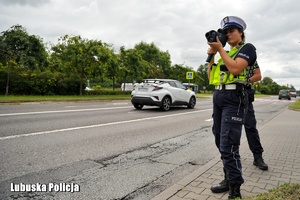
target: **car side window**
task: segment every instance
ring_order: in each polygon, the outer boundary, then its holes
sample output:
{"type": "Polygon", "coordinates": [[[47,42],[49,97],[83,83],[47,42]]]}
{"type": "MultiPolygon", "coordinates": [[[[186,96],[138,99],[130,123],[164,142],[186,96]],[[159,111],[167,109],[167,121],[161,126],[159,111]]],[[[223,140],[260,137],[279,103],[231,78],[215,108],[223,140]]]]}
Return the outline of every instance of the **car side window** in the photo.
{"type": "Polygon", "coordinates": [[[171,85],[172,87],[176,87],[176,84],[174,82],[170,81],[169,83],[168,81],[169,85],[171,85]]]}
{"type": "Polygon", "coordinates": [[[186,87],[181,83],[177,81],[174,83],[176,83],[176,87],[182,89],[186,89],[186,87]]]}

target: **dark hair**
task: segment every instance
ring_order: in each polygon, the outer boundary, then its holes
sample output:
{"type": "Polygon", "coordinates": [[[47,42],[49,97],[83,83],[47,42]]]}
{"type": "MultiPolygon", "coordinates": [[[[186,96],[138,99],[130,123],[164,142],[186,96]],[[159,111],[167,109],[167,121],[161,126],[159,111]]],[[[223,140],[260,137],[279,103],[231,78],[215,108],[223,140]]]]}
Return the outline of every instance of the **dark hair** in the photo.
{"type": "Polygon", "coordinates": [[[238,28],[238,31],[243,34],[242,35],[241,38],[242,36],[242,41],[245,42],[245,34],[243,30],[238,28]]]}

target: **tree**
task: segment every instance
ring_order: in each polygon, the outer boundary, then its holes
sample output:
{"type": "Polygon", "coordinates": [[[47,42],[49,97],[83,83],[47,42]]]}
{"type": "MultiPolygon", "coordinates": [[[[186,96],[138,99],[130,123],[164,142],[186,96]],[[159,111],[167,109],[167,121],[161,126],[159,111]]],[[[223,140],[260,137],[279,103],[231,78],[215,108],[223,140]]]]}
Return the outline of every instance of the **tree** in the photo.
{"type": "Polygon", "coordinates": [[[73,73],[75,75],[79,77],[80,83],[79,94],[82,95],[83,93],[83,87],[85,79],[89,76],[97,77],[99,76],[103,78],[107,68],[106,67],[110,61],[113,53],[111,49],[109,49],[109,45],[97,40],[91,40],[83,39],[79,36],[71,36],[66,35],[60,38],[58,44],[52,47],[52,51],[51,58],[53,66],[52,67],[67,74],[73,73]]]}
{"type": "Polygon", "coordinates": [[[290,87],[291,92],[292,91],[296,91],[295,87],[291,84],[290,87]]]}
{"type": "Polygon", "coordinates": [[[264,77],[262,81],[261,80],[260,91],[263,94],[278,94],[279,90],[282,89],[282,86],[280,86],[269,77],[264,77]]]}
{"type": "Polygon", "coordinates": [[[187,70],[186,67],[181,64],[176,64],[171,67],[171,72],[169,76],[170,76],[169,78],[175,79],[180,81],[182,82],[186,82],[184,81],[185,79],[186,74],[187,70]]]}
{"type": "Polygon", "coordinates": [[[169,75],[171,71],[171,62],[170,55],[168,51],[164,52],[159,50],[159,49],[154,43],[148,44],[144,42],[139,42],[141,43],[136,44],[134,48],[135,49],[139,52],[143,60],[147,61],[150,70],[148,76],[153,78],[157,77],[158,78],[168,78],[169,75]]]}
{"type": "Polygon", "coordinates": [[[112,79],[112,81],[113,91],[115,88],[115,79],[119,72],[119,56],[117,54],[113,54],[112,52],[112,55],[109,60],[108,62],[107,69],[107,76],[112,79]]]}
{"type": "Polygon", "coordinates": [[[2,32],[0,36],[0,61],[3,65],[7,67],[6,96],[9,92],[9,88],[10,76],[11,71],[16,67],[23,71],[27,71],[31,72],[35,70],[40,70],[40,71],[44,70],[48,63],[47,59],[48,55],[44,45],[42,39],[34,35],[28,35],[25,29],[20,25],[15,25],[6,31],[2,32]]]}
{"type": "Polygon", "coordinates": [[[120,49],[120,80],[125,83],[128,82],[134,82],[134,81],[143,79],[142,75],[143,70],[145,67],[145,62],[142,57],[140,51],[139,51],[136,49],[128,49],[127,51],[123,45],[120,49]]]}
{"type": "Polygon", "coordinates": [[[198,82],[199,88],[203,89],[201,88],[205,87],[207,91],[208,90],[212,90],[213,88],[213,86],[210,86],[209,83],[208,75],[207,73],[208,65],[207,63],[204,65],[200,65],[198,69],[197,70],[197,74],[199,78],[196,82],[197,84],[198,82]]]}
{"type": "Polygon", "coordinates": [[[273,83],[273,80],[269,77],[264,77],[262,81],[261,82],[262,85],[269,85],[273,83]]]}

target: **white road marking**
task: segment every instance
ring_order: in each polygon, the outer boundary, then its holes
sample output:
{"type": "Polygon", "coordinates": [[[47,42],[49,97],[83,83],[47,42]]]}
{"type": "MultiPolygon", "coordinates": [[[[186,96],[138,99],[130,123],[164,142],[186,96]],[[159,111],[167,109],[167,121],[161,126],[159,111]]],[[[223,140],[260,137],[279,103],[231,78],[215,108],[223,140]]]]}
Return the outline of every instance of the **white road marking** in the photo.
{"type": "Polygon", "coordinates": [[[122,124],[148,120],[155,119],[171,117],[183,115],[192,114],[209,111],[213,110],[211,109],[207,109],[205,110],[201,110],[189,112],[173,114],[160,116],[144,118],[138,119],[130,120],[115,122],[107,123],[103,124],[99,124],[87,126],[76,127],[63,129],[59,129],[55,130],[38,132],[11,136],[1,137],[0,140],[5,140],[17,138],[22,137],[27,137],[31,136],[47,134],[52,133],[56,133],[60,132],[77,130],[84,129],[100,127],[113,125],[117,125],[122,124]]]}
{"type": "Polygon", "coordinates": [[[90,111],[105,110],[122,109],[131,107],[133,106],[128,106],[124,107],[119,107],[105,108],[101,108],[85,109],[69,110],[52,111],[48,111],[32,112],[18,113],[14,113],[0,114],[0,117],[5,116],[10,116],[25,115],[42,114],[59,113],[75,112],[90,111]]]}
{"type": "Polygon", "coordinates": [[[127,105],[129,104],[125,102],[123,103],[113,103],[113,105],[127,105]]]}

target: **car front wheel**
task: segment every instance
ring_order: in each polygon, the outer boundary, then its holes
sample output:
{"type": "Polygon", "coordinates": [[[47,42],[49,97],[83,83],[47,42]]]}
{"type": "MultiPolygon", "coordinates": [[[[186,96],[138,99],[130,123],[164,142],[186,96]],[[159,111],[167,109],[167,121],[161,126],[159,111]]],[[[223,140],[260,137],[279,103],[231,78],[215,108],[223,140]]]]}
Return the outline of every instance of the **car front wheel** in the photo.
{"type": "Polygon", "coordinates": [[[160,108],[160,109],[164,111],[168,111],[170,109],[171,105],[171,101],[170,97],[164,97],[162,100],[162,102],[160,108]]]}
{"type": "Polygon", "coordinates": [[[193,96],[192,96],[189,101],[189,104],[186,106],[189,108],[194,108],[196,104],[196,98],[193,96]]]}
{"type": "Polygon", "coordinates": [[[134,104],[134,107],[137,109],[142,109],[143,107],[143,105],[139,104],[134,104]]]}

